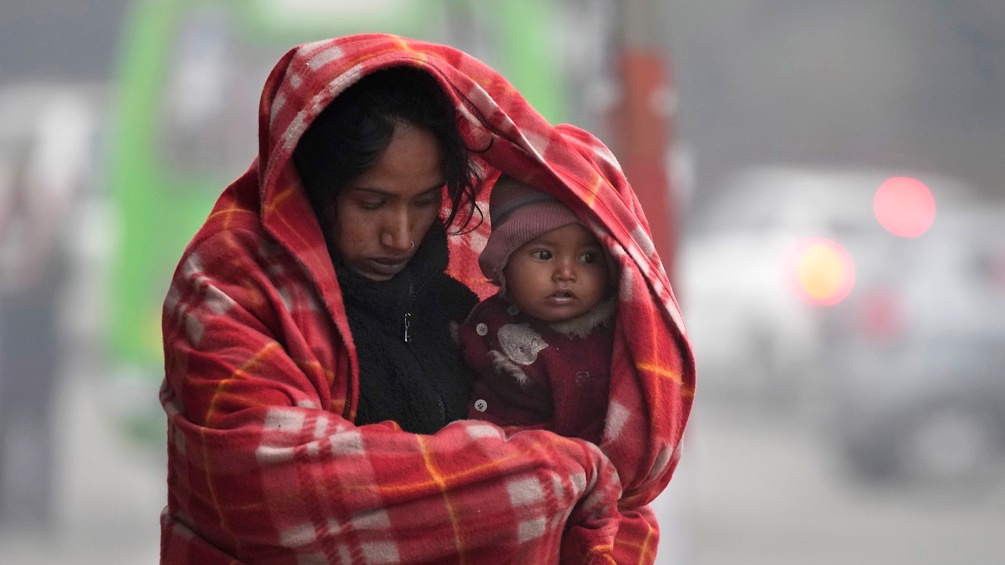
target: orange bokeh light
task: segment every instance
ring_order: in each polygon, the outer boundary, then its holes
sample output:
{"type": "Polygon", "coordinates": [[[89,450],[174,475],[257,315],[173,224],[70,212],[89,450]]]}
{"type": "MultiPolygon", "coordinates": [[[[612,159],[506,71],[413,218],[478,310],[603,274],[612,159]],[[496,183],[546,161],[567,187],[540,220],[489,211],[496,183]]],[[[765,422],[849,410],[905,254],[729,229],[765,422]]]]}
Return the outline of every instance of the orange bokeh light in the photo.
{"type": "Polygon", "coordinates": [[[814,305],[829,306],[839,303],[850,293],[854,283],[855,274],[854,263],[851,257],[843,247],[835,241],[824,238],[810,238],[800,242],[795,249],[792,257],[791,270],[793,286],[802,299],[814,305]]]}
{"type": "Polygon", "coordinates": [[[875,217],[883,227],[895,235],[908,238],[920,236],[929,228],[934,220],[936,209],[935,199],[928,187],[919,180],[908,177],[892,177],[883,182],[876,191],[873,203],[875,217]]]}

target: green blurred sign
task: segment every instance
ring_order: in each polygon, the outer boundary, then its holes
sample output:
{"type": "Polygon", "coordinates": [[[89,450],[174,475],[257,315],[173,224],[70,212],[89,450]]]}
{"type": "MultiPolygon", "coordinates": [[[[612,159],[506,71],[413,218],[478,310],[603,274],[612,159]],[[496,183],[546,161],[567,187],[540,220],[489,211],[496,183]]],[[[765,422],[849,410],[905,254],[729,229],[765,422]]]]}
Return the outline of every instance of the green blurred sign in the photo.
{"type": "Polygon", "coordinates": [[[127,380],[141,380],[154,391],[163,377],[163,362],[160,327],[161,307],[172,272],[186,244],[201,225],[222,189],[245,170],[257,153],[257,108],[261,89],[273,64],[294,44],[361,32],[385,32],[450,44],[474,54],[504,74],[550,121],[564,121],[565,91],[555,50],[548,47],[557,24],[547,1],[515,0],[504,2],[463,2],[447,0],[233,0],[170,1],[140,0],[133,5],[127,22],[113,104],[113,128],[110,141],[109,192],[117,214],[119,235],[112,268],[109,325],[109,360],[127,380]]]}

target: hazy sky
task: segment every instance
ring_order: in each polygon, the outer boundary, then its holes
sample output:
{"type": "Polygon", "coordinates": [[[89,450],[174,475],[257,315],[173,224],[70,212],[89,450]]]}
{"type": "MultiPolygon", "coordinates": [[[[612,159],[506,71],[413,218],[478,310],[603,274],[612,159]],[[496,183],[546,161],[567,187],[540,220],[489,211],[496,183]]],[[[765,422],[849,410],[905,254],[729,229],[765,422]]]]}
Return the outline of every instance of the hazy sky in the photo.
{"type": "MultiPolygon", "coordinates": [[[[842,2],[798,0],[667,0],[666,38],[679,98],[678,136],[694,154],[697,191],[708,191],[722,176],[748,165],[784,162],[919,167],[962,178],[986,193],[1005,198],[1005,65],[1005,2],[998,0],[864,0],[842,2]]],[[[128,0],[6,0],[0,19],[0,83],[28,76],[77,79],[110,78],[128,0]]]]}
{"type": "Polygon", "coordinates": [[[7,82],[24,77],[40,77],[60,79],[80,79],[107,78],[110,74],[127,0],[4,0],[3,8],[0,12],[0,82],[7,82]]]}
{"type": "Polygon", "coordinates": [[[899,0],[834,2],[797,0],[670,0],[668,35],[679,96],[679,138],[693,147],[699,192],[739,167],[767,163],[901,166],[933,170],[967,180],[980,190],[1005,199],[1005,63],[1005,3],[998,0],[899,0]]]}

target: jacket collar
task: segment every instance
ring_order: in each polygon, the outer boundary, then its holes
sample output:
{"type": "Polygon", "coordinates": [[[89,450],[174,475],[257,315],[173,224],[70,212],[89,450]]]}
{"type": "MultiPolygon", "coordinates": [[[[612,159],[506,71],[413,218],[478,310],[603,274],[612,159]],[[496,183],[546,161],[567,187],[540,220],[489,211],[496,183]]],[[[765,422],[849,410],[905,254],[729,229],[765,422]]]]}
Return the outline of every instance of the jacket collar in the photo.
{"type": "Polygon", "coordinates": [[[336,257],[332,257],[336,273],[347,307],[355,306],[365,308],[369,314],[384,320],[396,320],[410,309],[413,297],[436,276],[446,269],[448,262],[448,255],[445,229],[441,222],[435,222],[421,243],[418,250],[402,272],[387,281],[374,281],[358,274],[350,269],[336,257]]]}

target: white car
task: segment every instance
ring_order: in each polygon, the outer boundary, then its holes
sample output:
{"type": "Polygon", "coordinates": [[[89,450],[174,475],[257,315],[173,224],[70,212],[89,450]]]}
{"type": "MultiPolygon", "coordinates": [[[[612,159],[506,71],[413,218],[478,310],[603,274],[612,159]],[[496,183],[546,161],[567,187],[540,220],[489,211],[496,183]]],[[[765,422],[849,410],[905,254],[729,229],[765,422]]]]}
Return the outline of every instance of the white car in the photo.
{"type": "Polygon", "coordinates": [[[856,291],[856,277],[883,267],[893,246],[905,238],[890,230],[924,231],[938,212],[964,206],[972,197],[972,189],[962,183],[939,175],[853,168],[806,168],[775,166],[742,170],[712,194],[713,198],[690,218],[682,243],[676,287],[696,354],[703,398],[735,401],[758,408],[813,408],[820,398],[826,312],[856,291]],[[892,202],[883,198],[893,193],[892,202]]]}
{"type": "Polygon", "coordinates": [[[982,489],[1005,479],[1005,353],[1005,219],[1005,208],[984,207],[963,213],[946,215],[919,241],[902,242],[899,251],[889,256],[886,271],[860,281],[861,291],[832,312],[828,335],[829,402],[825,428],[858,476],[873,479],[893,479],[932,488],[982,489]]]}

